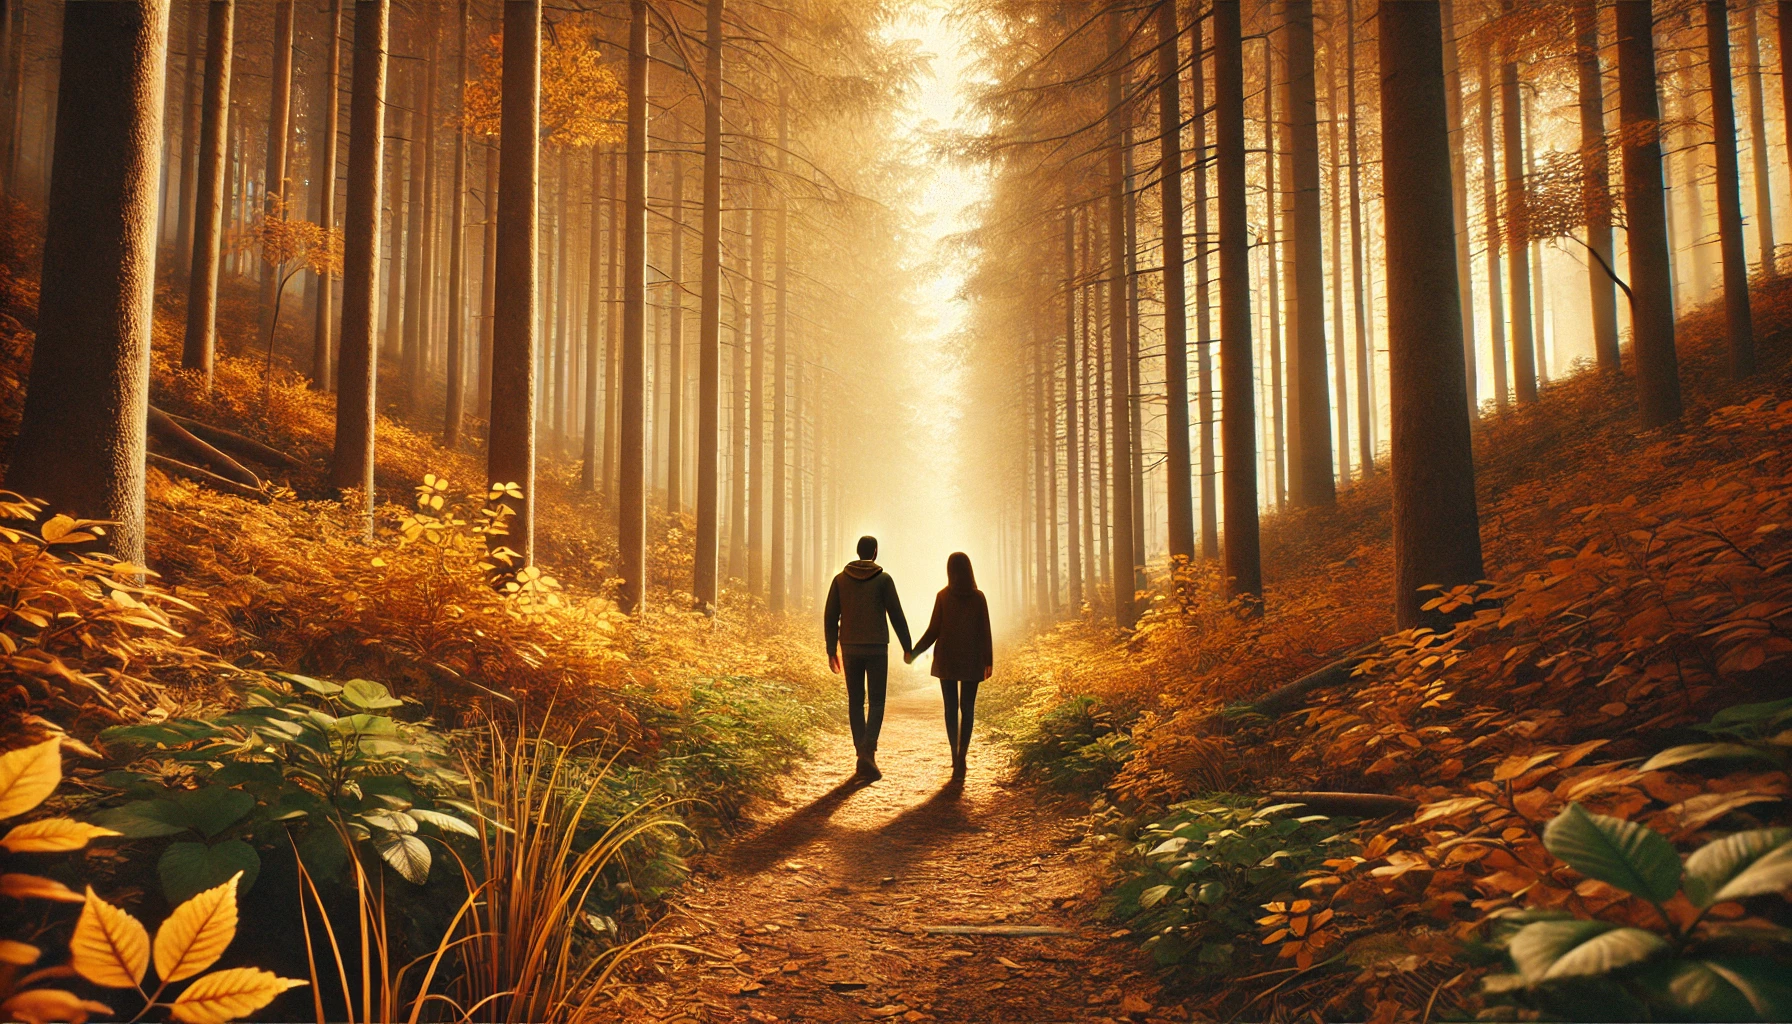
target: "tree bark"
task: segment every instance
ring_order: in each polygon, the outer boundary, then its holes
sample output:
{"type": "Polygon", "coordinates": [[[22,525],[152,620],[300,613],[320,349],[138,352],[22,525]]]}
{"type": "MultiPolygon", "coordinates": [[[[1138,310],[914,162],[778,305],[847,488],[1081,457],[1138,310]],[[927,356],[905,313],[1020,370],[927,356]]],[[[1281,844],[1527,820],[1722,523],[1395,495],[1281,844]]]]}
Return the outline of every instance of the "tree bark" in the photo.
{"type": "Polygon", "coordinates": [[[465,409],[466,370],[465,365],[465,267],[467,139],[461,108],[466,82],[466,62],[469,39],[469,0],[460,0],[457,16],[456,67],[454,81],[456,104],[453,192],[450,217],[450,248],[447,323],[447,371],[444,424],[444,445],[451,448],[457,447],[460,441],[465,409]]]}
{"type": "Polygon", "coordinates": [[[736,280],[730,299],[733,342],[730,381],[731,397],[729,551],[728,575],[744,585],[747,575],[747,468],[749,455],[747,330],[742,295],[747,289],[741,250],[746,245],[749,212],[745,209],[735,211],[735,233],[739,241],[731,267],[736,280]]]}
{"type": "Polygon", "coordinates": [[[1209,260],[1213,247],[1209,239],[1207,145],[1206,141],[1207,105],[1203,65],[1205,54],[1202,34],[1206,19],[1197,19],[1191,26],[1191,60],[1190,77],[1192,136],[1195,147],[1194,172],[1194,202],[1197,380],[1199,427],[1201,450],[1201,557],[1212,560],[1219,556],[1218,519],[1214,441],[1214,400],[1212,374],[1209,260]]]}
{"type": "Polygon", "coordinates": [[[666,156],[671,164],[671,184],[668,306],[669,324],[669,374],[671,382],[668,415],[667,460],[667,510],[676,523],[684,508],[684,404],[686,377],[683,343],[684,307],[683,251],[684,245],[684,160],[679,136],[669,148],[666,156]]]}
{"type": "MultiPolygon", "coordinates": [[[[483,198],[481,305],[477,409],[489,409],[491,382],[496,271],[497,225],[496,213],[499,179],[500,155],[497,140],[493,138],[484,148],[485,186],[483,198]]],[[[598,305],[597,293],[594,288],[589,303],[594,310],[598,305]]],[[[598,259],[594,250],[591,260],[595,265],[598,259]]],[[[595,147],[593,154],[594,165],[597,158],[595,147]]]]}
{"type": "Polygon", "coordinates": [[[774,216],[776,279],[774,290],[774,312],[772,370],[771,478],[770,609],[775,613],[783,611],[787,595],[787,552],[786,541],[788,498],[786,453],[787,445],[788,351],[788,212],[784,189],[788,135],[788,102],[781,88],[778,97],[778,147],[775,162],[779,180],[779,191],[774,216]]]}
{"type": "Polygon", "coordinates": [[[1375,411],[1372,395],[1369,313],[1366,291],[1365,254],[1361,186],[1361,163],[1357,126],[1357,98],[1356,25],[1354,0],[1345,0],[1346,40],[1346,140],[1349,177],[1349,201],[1351,245],[1354,333],[1358,419],[1359,464],[1364,478],[1374,474],[1375,430],[1375,411]]]}
{"type": "Polygon", "coordinates": [[[584,418],[580,486],[587,494],[599,491],[601,424],[599,400],[604,349],[603,254],[604,250],[603,215],[603,162],[601,146],[593,145],[591,149],[589,234],[588,241],[586,331],[584,418]]]}
{"type": "Polygon", "coordinates": [[[1065,393],[1065,440],[1067,495],[1066,505],[1069,604],[1073,615],[1079,615],[1084,601],[1084,578],[1080,531],[1082,527],[1079,493],[1082,477],[1079,463],[1078,400],[1077,384],[1075,221],[1074,209],[1067,201],[1064,222],[1065,283],[1064,293],[1065,315],[1064,351],[1065,393]]]}
{"type": "Polygon", "coordinates": [[[1678,420],[1682,411],[1675,345],[1675,328],[1663,182],[1651,0],[1616,0],[1622,150],[1632,303],[1632,330],[1643,426],[1650,429],[1678,420]]]}
{"type": "Polygon", "coordinates": [[[1034,472],[1033,501],[1035,552],[1034,572],[1035,592],[1035,613],[1044,618],[1053,614],[1055,599],[1048,565],[1052,558],[1048,538],[1047,491],[1052,482],[1047,472],[1047,452],[1051,445],[1047,429],[1047,411],[1044,383],[1047,365],[1043,352],[1044,346],[1037,336],[1037,328],[1029,324],[1028,348],[1034,361],[1031,377],[1032,423],[1034,472]]]}
{"type": "Polygon", "coordinates": [[[347,193],[344,215],[344,265],[335,444],[330,483],[337,489],[358,488],[362,493],[365,530],[371,535],[374,486],[377,357],[374,303],[379,265],[379,240],[389,13],[389,0],[356,0],[350,111],[347,193]]]}
{"type": "Polygon", "coordinates": [[[1344,309],[1344,265],[1342,248],[1343,228],[1342,218],[1344,171],[1340,143],[1339,48],[1334,31],[1327,39],[1328,104],[1327,127],[1331,191],[1328,205],[1331,283],[1331,337],[1337,442],[1337,479],[1347,485],[1351,476],[1348,390],[1349,380],[1345,347],[1346,331],[1344,309]]]}
{"type": "Polygon", "coordinates": [[[1420,587],[1469,585],[1483,577],[1468,407],[1462,378],[1460,292],[1454,257],[1454,206],[1439,6],[1436,0],[1395,0],[1381,4],[1379,37],[1390,359],[1396,623],[1403,630],[1431,619],[1422,608],[1431,595],[1420,587]]]}
{"type": "Polygon", "coordinates": [[[1166,3],[1157,8],[1160,162],[1161,194],[1166,416],[1167,546],[1171,559],[1194,559],[1194,517],[1187,372],[1187,318],[1182,181],[1179,30],[1175,3],[1166,3]]]}
{"type": "Polygon", "coordinates": [[[645,318],[648,56],[646,0],[630,0],[626,131],[626,220],[624,236],[624,282],[620,444],[619,531],[620,576],[619,603],[624,613],[637,614],[646,609],[646,421],[645,318]]]}
{"type": "Polygon", "coordinates": [[[1466,159],[1466,141],[1462,105],[1462,91],[1459,46],[1455,26],[1453,0],[1440,0],[1440,16],[1442,25],[1446,107],[1450,137],[1454,227],[1460,297],[1465,387],[1471,424],[1478,418],[1478,379],[1474,329],[1471,242],[1469,224],[1466,159]]]}
{"type": "Polygon", "coordinates": [[[226,133],[230,88],[230,70],[234,28],[234,0],[211,0],[208,9],[207,50],[196,189],[193,254],[190,271],[186,330],[182,358],[182,368],[199,372],[206,388],[210,388],[216,341],[217,288],[223,229],[228,139],[226,133]]]}
{"type": "Polygon", "coordinates": [[[488,484],[516,484],[524,497],[503,499],[514,511],[508,536],[492,538],[493,545],[515,551],[523,566],[533,561],[533,511],[535,506],[537,277],[541,0],[508,0],[504,5],[500,131],[500,158],[488,484]]]}
{"type": "Polygon", "coordinates": [[[1740,188],[1740,173],[1733,102],[1727,3],[1723,0],[1707,0],[1704,6],[1716,174],[1716,192],[1724,290],[1729,373],[1738,380],[1754,373],[1756,362],[1754,335],[1748,280],[1748,264],[1744,246],[1740,188]]]}
{"type": "Polygon", "coordinates": [[[7,475],[8,489],[47,502],[47,511],[112,522],[105,544],[119,559],[140,565],[144,560],[145,470],[150,351],[153,314],[156,217],[169,7],[167,0],[124,0],[63,4],[63,45],[57,103],[58,119],[46,215],[38,325],[20,428],[7,475]]]}
{"type": "MultiPolygon", "coordinates": [[[[179,197],[179,218],[174,269],[179,274],[186,274],[191,268],[198,158],[200,150],[201,101],[203,73],[200,52],[207,3],[203,0],[189,0],[186,4],[186,49],[183,87],[179,197]]],[[[0,156],[0,171],[9,195],[22,113],[20,105],[23,84],[22,59],[13,70],[14,53],[19,41],[15,39],[0,55],[9,66],[8,123],[3,141],[4,151],[0,156]]]]}
{"type": "Polygon", "coordinates": [[[1131,464],[1131,396],[1127,385],[1130,354],[1127,325],[1129,306],[1125,284],[1127,261],[1124,215],[1125,185],[1123,142],[1127,110],[1122,86],[1126,61],[1121,12],[1115,7],[1107,16],[1107,49],[1111,69],[1107,75],[1108,132],[1109,248],[1111,347],[1114,386],[1111,401],[1113,460],[1112,506],[1114,603],[1116,620],[1123,629],[1131,626],[1136,619],[1133,586],[1134,575],[1133,502],[1131,464]]]}
{"type": "MultiPolygon", "coordinates": [[[[291,113],[294,0],[274,0],[274,29],[266,158],[263,170],[264,210],[269,216],[288,205],[287,168],[291,113]]],[[[258,337],[268,333],[274,309],[278,272],[263,273],[261,281],[258,337]]]]}
{"type": "Polygon", "coordinates": [[[1504,412],[1510,399],[1505,347],[1505,307],[1501,277],[1501,237],[1497,179],[1497,153],[1495,139],[1494,83],[1491,42],[1483,39],[1480,48],[1480,102],[1484,220],[1484,250],[1486,254],[1489,289],[1490,346],[1496,409],[1504,412]]]}
{"type": "MultiPolygon", "coordinates": [[[[1270,421],[1265,427],[1271,434],[1269,450],[1276,508],[1282,509],[1292,499],[1298,502],[1299,477],[1289,472],[1287,452],[1298,447],[1298,421],[1288,414],[1285,399],[1283,331],[1280,263],[1286,251],[1278,238],[1278,222],[1286,227],[1285,189],[1287,141],[1285,131],[1278,131],[1276,120],[1276,48],[1264,37],[1263,133],[1265,198],[1263,227],[1264,267],[1266,282],[1266,370],[1270,421]]],[[[1266,17],[1273,17],[1274,5],[1265,8],[1266,17]]]]}
{"type": "Polygon", "coordinates": [[[1322,219],[1319,174],[1313,16],[1312,0],[1286,0],[1285,39],[1287,68],[1285,114],[1288,120],[1288,208],[1291,213],[1289,299],[1291,375],[1295,446],[1291,471],[1301,476],[1294,500],[1307,507],[1328,506],[1335,502],[1334,464],[1326,350],[1322,219]]]}
{"type": "MultiPolygon", "coordinates": [[[[320,225],[326,232],[335,227],[335,200],[337,179],[341,45],[341,0],[330,0],[325,23],[328,36],[323,48],[324,69],[317,126],[319,137],[312,141],[315,200],[320,225]]],[[[332,389],[334,294],[331,277],[321,274],[317,280],[313,328],[312,383],[314,388],[325,391],[332,389]]]]}
{"type": "Polygon", "coordinates": [[[1609,187],[1608,158],[1605,135],[1603,79],[1600,63],[1596,0],[1575,0],[1574,11],[1584,209],[1588,245],[1598,257],[1589,260],[1588,274],[1591,315],[1596,362],[1602,371],[1617,372],[1620,366],[1615,287],[1605,269],[1614,266],[1613,235],[1608,196],[1609,187]]]}
{"type": "Polygon", "coordinates": [[[1749,105],[1751,156],[1756,228],[1760,260],[1763,274],[1770,279],[1777,275],[1776,251],[1771,182],[1765,120],[1765,98],[1762,78],[1758,21],[1756,6],[1752,3],[1745,6],[1744,38],[1749,105]]]}
{"type": "Polygon", "coordinates": [[[1225,569],[1228,595],[1253,610],[1261,610],[1262,583],[1258,527],[1254,396],[1252,362],[1248,223],[1246,213],[1244,90],[1241,14],[1238,0],[1215,0],[1213,7],[1215,66],[1216,171],[1217,175],[1220,293],[1220,330],[1225,488],[1225,569]]]}
{"type": "Polygon", "coordinates": [[[750,307],[750,349],[748,365],[746,434],[748,447],[745,473],[748,491],[746,535],[747,539],[747,590],[755,596],[765,596],[765,518],[766,490],[765,465],[766,419],[765,370],[767,313],[764,288],[764,244],[766,231],[760,189],[749,190],[749,254],[747,290],[750,307]]]}
{"type": "MultiPolygon", "coordinates": [[[[1535,402],[1538,396],[1532,317],[1531,275],[1529,264],[1529,220],[1519,74],[1513,55],[1507,51],[1503,56],[1500,72],[1501,110],[1505,188],[1505,230],[1503,236],[1510,290],[1510,322],[1513,384],[1518,404],[1523,405],[1535,402]]],[[[1504,0],[1504,11],[1512,11],[1513,0],[1504,0]]]]}
{"type": "Polygon", "coordinates": [[[720,393],[721,219],[721,94],[723,75],[723,0],[707,0],[704,87],[702,94],[705,122],[701,250],[699,254],[702,293],[700,297],[697,504],[693,592],[698,607],[714,612],[718,595],[720,393]]]}

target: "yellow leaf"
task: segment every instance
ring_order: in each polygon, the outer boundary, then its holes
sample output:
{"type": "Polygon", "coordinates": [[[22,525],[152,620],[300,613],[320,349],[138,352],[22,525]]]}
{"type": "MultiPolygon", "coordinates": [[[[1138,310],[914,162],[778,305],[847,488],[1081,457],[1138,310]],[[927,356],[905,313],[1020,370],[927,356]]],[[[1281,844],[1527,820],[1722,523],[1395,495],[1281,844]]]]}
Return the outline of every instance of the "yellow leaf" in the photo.
{"type": "Polygon", "coordinates": [[[75,520],[64,514],[58,514],[45,522],[40,533],[42,539],[49,543],[55,543],[69,534],[75,526],[75,520]]]}
{"type": "Polygon", "coordinates": [[[60,739],[52,738],[39,743],[9,751],[0,757],[0,819],[13,817],[33,809],[53,792],[61,780],[60,739]]]}
{"type": "Polygon", "coordinates": [[[233,968],[202,976],[192,983],[172,1004],[172,1013],[175,1019],[186,1024],[220,1024],[252,1013],[264,1007],[284,991],[307,983],[303,981],[281,978],[270,972],[256,968],[233,968]]]}
{"type": "Polygon", "coordinates": [[[104,901],[88,886],[85,904],[70,942],[71,965],[84,977],[98,985],[114,988],[134,988],[141,982],[147,968],[150,950],[148,933],[142,924],[125,911],[104,901]]]}
{"type": "Polygon", "coordinates": [[[91,1014],[113,1015],[113,1011],[106,1005],[90,1000],[85,1000],[68,991],[48,989],[32,989],[15,995],[0,1006],[0,1016],[27,1024],[50,1024],[55,1021],[70,1024],[85,1024],[91,1014]]]}
{"type": "Polygon", "coordinates": [[[197,894],[179,906],[159,928],[154,941],[154,958],[158,976],[165,982],[180,981],[198,974],[213,965],[234,938],[238,921],[236,890],[243,873],[239,871],[223,884],[197,894]]]}
{"type": "Polygon", "coordinates": [[[0,963],[16,966],[28,966],[36,962],[42,955],[39,948],[26,943],[8,939],[0,941],[0,963]]]}
{"type": "Polygon", "coordinates": [[[81,849],[93,838],[122,835],[116,831],[67,818],[49,818],[16,826],[0,839],[0,847],[14,853],[66,852],[81,849]]]}
{"type": "Polygon", "coordinates": [[[17,899],[45,899],[64,902],[84,902],[85,898],[69,889],[61,883],[50,879],[28,874],[9,873],[0,876],[0,895],[17,899]]]}

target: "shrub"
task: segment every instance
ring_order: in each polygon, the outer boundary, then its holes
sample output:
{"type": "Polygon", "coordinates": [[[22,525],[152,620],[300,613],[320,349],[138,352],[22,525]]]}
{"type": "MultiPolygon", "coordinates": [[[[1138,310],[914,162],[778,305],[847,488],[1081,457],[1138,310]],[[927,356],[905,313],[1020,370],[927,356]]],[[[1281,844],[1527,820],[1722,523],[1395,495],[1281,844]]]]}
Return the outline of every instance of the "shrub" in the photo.
{"type": "Polygon", "coordinates": [[[1060,791],[1089,793],[1101,789],[1109,783],[1132,755],[1131,738],[1123,732],[1100,701],[1090,696],[1073,696],[1053,706],[1016,740],[1016,764],[1022,776],[1034,779],[1060,791]]]}

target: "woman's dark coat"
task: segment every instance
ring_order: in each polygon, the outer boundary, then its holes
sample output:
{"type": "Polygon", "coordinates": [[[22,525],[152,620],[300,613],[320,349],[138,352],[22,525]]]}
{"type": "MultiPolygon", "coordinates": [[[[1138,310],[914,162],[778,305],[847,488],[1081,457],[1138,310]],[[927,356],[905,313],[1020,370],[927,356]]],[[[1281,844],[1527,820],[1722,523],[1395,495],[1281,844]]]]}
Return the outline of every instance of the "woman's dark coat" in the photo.
{"type": "Polygon", "coordinates": [[[982,681],[987,668],[993,665],[993,647],[987,601],[980,590],[958,591],[949,586],[938,593],[929,626],[913,649],[917,656],[936,643],[931,672],[936,679],[982,681]]]}

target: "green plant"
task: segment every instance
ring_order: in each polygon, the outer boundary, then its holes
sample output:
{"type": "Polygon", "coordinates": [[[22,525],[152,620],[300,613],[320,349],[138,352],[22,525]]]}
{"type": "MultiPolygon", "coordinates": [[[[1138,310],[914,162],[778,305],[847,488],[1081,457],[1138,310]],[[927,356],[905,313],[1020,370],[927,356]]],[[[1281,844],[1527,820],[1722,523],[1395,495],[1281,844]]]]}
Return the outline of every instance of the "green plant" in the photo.
{"type": "Polygon", "coordinates": [[[1173,804],[1161,819],[1143,827],[1120,866],[1128,878],[1114,892],[1114,912],[1138,933],[1149,935],[1144,944],[1160,964],[1195,964],[1198,970],[1224,971],[1239,954],[1238,941],[1256,933],[1262,908],[1285,917],[1277,931],[1256,945],[1283,944],[1284,954],[1304,965],[1331,940],[1329,911],[1310,914],[1306,901],[1275,903],[1294,890],[1303,876],[1319,871],[1340,844],[1352,841],[1347,825],[1319,815],[1286,816],[1295,805],[1277,805],[1254,810],[1225,800],[1196,799],[1173,804]]]}
{"type": "Polygon", "coordinates": [[[380,684],[363,679],[337,683],[290,673],[270,673],[268,684],[248,687],[241,709],[208,718],[176,719],[104,730],[98,738],[110,750],[139,752],[129,767],[104,774],[99,780],[133,799],[91,816],[95,823],[133,839],[184,836],[164,849],[157,864],[163,892],[175,904],[242,871],[247,892],[260,870],[260,851],[285,847],[296,832],[298,852],[315,875],[334,877],[349,859],[344,839],[368,843],[406,880],[421,885],[428,877],[433,859],[425,834],[477,834],[465,816],[472,808],[455,797],[467,788],[444,739],[426,724],[408,723],[384,713],[403,705],[380,684]]]}
{"type": "Polygon", "coordinates": [[[1494,917],[1491,932],[1493,949],[1501,950],[1513,971],[1490,976],[1483,983],[1489,994],[1555,1016],[1576,1020],[1787,1020],[1792,1011],[1792,932],[1761,919],[1716,919],[1713,912],[1724,905],[1792,890],[1792,828],[1750,830],[1712,840],[1682,860],[1667,838],[1642,824],[1591,813],[1573,802],[1546,825],[1543,842],[1549,852],[1583,875],[1623,891],[1653,908],[1649,916],[1625,923],[1576,916],[1560,911],[1521,911],[1494,917]]]}
{"type": "Polygon", "coordinates": [[[1022,776],[1039,780],[1054,789],[1071,792],[1092,792],[1106,786],[1130,759],[1134,751],[1131,737],[1121,730],[1108,709],[1094,697],[1079,695],[1060,702],[1041,715],[1035,724],[1018,738],[1016,763],[1022,776]]]}
{"type": "Polygon", "coordinates": [[[1782,768],[1792,765],[1792,697],[1781,700],[1732,706],[1716,713],[1709,723],[1692,727],[1714,738],[1708,742],[1680,745],[1661,751],[1646,762],[1641,770],[1648,771],[1697,762],[1726,761],[1756,761],[1782,768]]]}
{"type": "MultiPolygon", "coordinates": [[[[39,961],[42,949],[12,938],[0,939],[0,1015],[34,1024],[56,1021],[83,1024],[92,1014],[113,1014],[110,1006],[61,989],[31,987],[37,982],[76,975],[101,988],[135,991],[145,1004],[133,1020],[160,1006],[182,1024],[220,1024],[257,1011],[286,990],[306,983],[247,966],[208,972],[236,937],[239,871],[220,884],[180,903],[152,937],[140,921],[87,888],[84,896],[49,878],[9,870],[0,877],[0,894],[9,899],[33,899],[82,904],[70,941],[68,964],[18,974],[39,961]],[[158,981],[152,992],[143,990],[152,957],[158,981]],[[171,1001],[161,1002],[170,984],[189,982],[171,1001]]],[[[35,810],[61,784],[61,735],[0,755],[0,821],[35,810]]],[[[114,831],[61,816],[15,824],[0,841],[10,861],[18,856],[78,851],[94,838],[119,835],[114,831]]]]}

